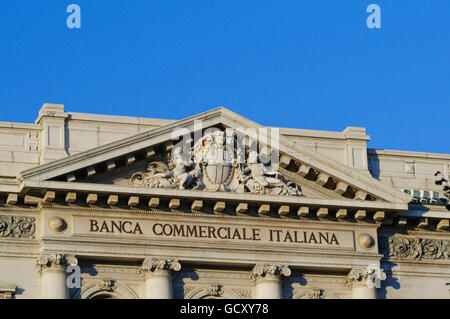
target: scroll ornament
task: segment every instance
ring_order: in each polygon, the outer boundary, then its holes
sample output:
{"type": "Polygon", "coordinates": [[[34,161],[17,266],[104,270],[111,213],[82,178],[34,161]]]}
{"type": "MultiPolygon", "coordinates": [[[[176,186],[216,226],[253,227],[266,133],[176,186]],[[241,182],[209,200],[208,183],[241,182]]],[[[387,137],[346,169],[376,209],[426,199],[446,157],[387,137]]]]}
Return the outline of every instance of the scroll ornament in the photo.
{"type": "Polygon", "coordinates": [[[311,299],[325,299],[326,295],[325,291],[321,289],[310,289],[307,294],[310,300],[311,299]]]}
{"type": "Polygon", "coordinates": [[[154,272],[165,271],[173,272],[176,271],[180,271],[181,269],[181,265],[178,261],[178,260],[173,259],[169,259],[163,260],[165,259],[150,258],[146,258],[143,263],[139,271],[142,276],[144,276],[154,272]]]}
{"type": "Polygon", "coordinates": [[[36,268],[39,273],[45,270],[61,270],[65,271],[66,267],[70,265],[77,265],[78,261],[75,256],[66,254],[49,254],[45,255],[42,255],[36,259],[36,268]]]}
{"type": "Polygon", "coordinates": [[[97,289],[105,291],[109,291],[111,292],[116,290],[117,288],[117,286],[116,281],[112,280],[101,280],[103,281],[99,281],[96,285],[97,289]]]}
{"type": "Polygon", "coordinates": [[[212,296],[219,297],[224,294],[223,286],[219,284],[214,284],[216,285],[211,285],[207,290],[208,295],[212,296]]]}
{"type": "Polygon", "coordinates": [[[276,265],[262,264],[258,264],[254,266],[252,270],[251,275],[252,280],[255,280],[263,278],[267,278],[273,276],[283,276],[287,277],[291,275],[291,271],[288,265],[276,265]]]}
{"type": "Polygon", "coordinates": [[[382,269],[373,267],[367,267],[366,269],[356,268],[352,269],[349,273],[346,278],[346,284],[351,287],[358,285],[366,285],[369,287],[375,287],[374,281],[381,280],[386,280],[386,275],[382,269]]]}
{"type": "Polygon", "coordinates": [[[448,260],[450,255],[450,241],[446,240],[433,239],[413,238],[393,237],[389,239],[389,256],[398,257],[404,259],[416,260],[429,259],[444,259],[448,260]]]}

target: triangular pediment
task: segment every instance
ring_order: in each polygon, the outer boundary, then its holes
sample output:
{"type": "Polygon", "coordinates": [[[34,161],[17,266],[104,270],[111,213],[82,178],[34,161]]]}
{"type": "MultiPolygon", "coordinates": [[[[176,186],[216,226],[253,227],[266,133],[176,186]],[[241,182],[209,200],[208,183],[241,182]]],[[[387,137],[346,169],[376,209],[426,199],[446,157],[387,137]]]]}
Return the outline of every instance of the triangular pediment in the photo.
{"type": "MultiPolygon", "coordinates": [[[[261,195],[295,197],[344,201],[364,201],[396,203],[406,206],[409,200],[408,196],[381,183],[367,174],[362,173],[306,148],[281,135],[276,149],[278,162],[267,166],[267,175],[256,173],[257,169],[247,163],[250,145],[246,144],[244,160],[241,166],[231,167],[216,167],[212,170],[213,165],[206,171],[206,166],[198,168],[202,185],[198,185],[199,178],[185,187],[180,187],[176,182],[188,183],[182,178],[178,178],[183,172],[172,173],[176,168],[173,157],[174,146],[178,141],[172,139],[176,130],[192,140],[192,152],[196,152],[195,146],[205,135],[205,130],[214,127],[224,132],[227,128],[238,128],[242,131],[258,130],[264,127],[224,108],[217,108],[137,135],[22,172],[18,177],[22,188],[33,187],[50,188],[50,185],[64,189],[72,189],[75,184],[80,184],[80,190],[88,184],[105,185],[104,190],[114,187],[143,194],[151,194],[159,192],[163,188],[173,188],[174,192],[202,191],[206,193],[235,193],[244,194],[248,192],[261,195]],[[265,185],[264,176],[271,179],[269,189],[261,189],[261,185],[265,185]],[[136,176],[146,179],[147,182],[141,185],[136,180],[136,176]],[[229,171],[234,169],[234,175],[227,180],[229,171]],[[241,183],[238,178],[248,179],[241,183]],[[160,174],[152,179],[152,174],[160,174]],[[243,171],[245,176],[238,177],[243,171]]],[[[268,140],[258,134],[255,138],[257,143],[264,144],[268,140]]],[[[185,171],[193,176],[194,165],[185,171]]],[[[261,163],[251,161],[254,167],[261,163]]]]}

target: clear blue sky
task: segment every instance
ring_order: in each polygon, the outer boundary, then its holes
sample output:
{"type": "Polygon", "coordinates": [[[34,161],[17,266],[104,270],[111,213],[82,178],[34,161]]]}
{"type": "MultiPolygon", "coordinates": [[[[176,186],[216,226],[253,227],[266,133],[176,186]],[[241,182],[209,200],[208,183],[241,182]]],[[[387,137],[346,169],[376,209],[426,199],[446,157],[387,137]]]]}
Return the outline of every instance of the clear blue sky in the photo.
{"type": "Polygon", "coordinates": [[[76,112],[180,119],[219,106],[224,106],[263,125],[340,131],[347,126],[363,126],[372,137],[368,147],[450,153],[450,0],[279,0],[184,0],[70,0],[9,0],[0,2],[0,121],[34,122],[39,108],[45,102],[65,104],[66,110],[76,112]],[[80,5],[82,12],[81,31],[66,28],[66,7],[72,3],[80,5]],[[368,29],[366,25],[366,8],[371,2],[381,6],[381,29],[368,29]]]}

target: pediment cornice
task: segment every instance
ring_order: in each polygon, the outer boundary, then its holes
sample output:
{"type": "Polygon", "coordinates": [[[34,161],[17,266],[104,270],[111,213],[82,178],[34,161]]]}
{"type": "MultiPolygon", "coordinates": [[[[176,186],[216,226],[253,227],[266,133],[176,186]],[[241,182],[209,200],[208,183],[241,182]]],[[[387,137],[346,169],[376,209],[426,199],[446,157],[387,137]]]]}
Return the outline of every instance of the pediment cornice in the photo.
{"type": "MultiPolygon", "coordinates": [[[[176,129],[185,129],[192,133],[195,131],[195,126],[198,121],[202,122],[203,127],[244,128],[262,128],[262,126],[233,112],[223,108],[217,108],[158,128],[152,131],[146,132],[112,143],[22,172],[17,178],[21,183],[30,184],[31,181],[40,182],[58,179],[62,176],[68,178],[81,170],[87,170],[89,174],[95,171],[94,167],[111,164],[115,166],[114,161],[120,160],[127,165],[134,163],[139,154],[150,155],[154,153],[154,148],[166,144],[171,141],[171,134],[176,129]]],[[[350,198],[356,200],[383,201],[393,203],[401,203],[405,205],[410,201],[410,197],[383,184],[369,175],[365,174],[325,157],[298,144],[288,139],[281,138],[279,143],[280,167],[300,176],[305,177],[320,185],[325,187],[324,192],[335,192],[338,199],[343,194],[350,198]]]]}

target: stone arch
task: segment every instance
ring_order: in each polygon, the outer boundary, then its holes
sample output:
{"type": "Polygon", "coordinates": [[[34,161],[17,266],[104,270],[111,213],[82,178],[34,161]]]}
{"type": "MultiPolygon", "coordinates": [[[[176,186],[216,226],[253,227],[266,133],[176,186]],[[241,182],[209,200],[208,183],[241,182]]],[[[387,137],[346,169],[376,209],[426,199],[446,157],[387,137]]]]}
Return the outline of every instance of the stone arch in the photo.
{"type": "Polygon", "coordinates": [[[112,280],[99,280],[88,284],[81,289],[81,299],[139,299],[138,295],[130,288],[123,284],[118,283],[112,280]]]}

